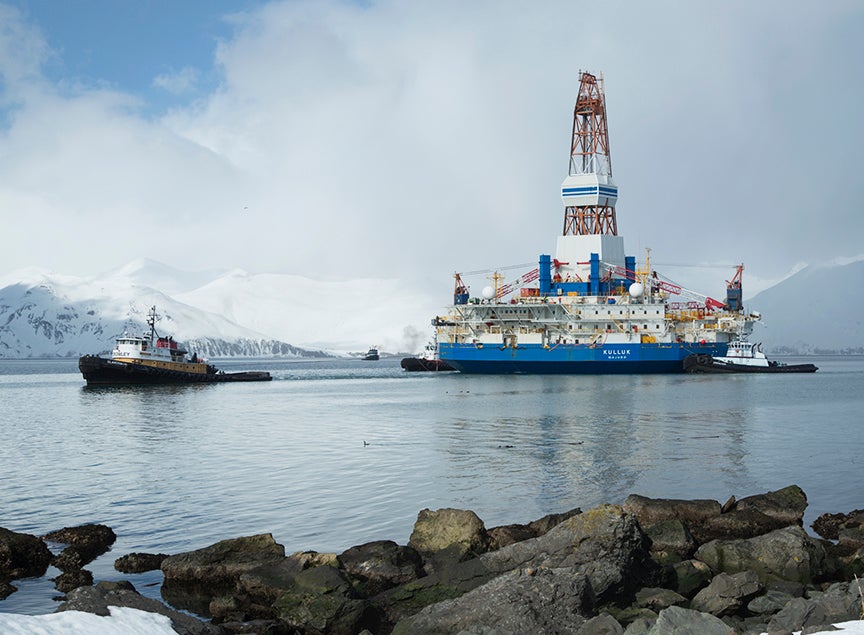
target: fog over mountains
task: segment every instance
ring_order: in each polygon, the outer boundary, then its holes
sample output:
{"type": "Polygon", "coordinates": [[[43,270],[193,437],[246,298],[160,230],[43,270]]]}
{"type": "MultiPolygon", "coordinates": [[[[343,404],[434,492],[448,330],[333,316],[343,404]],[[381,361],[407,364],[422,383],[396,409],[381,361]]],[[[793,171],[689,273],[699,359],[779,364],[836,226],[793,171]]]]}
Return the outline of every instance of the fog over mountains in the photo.
{"type": "Polygon", "coordinates": [[[864,256],[854,258],[838,259],[830,263],[807,266],[786,279],[745,301],[745,308],[762,312],[762,323],[756,326],[750,339],[762,342],[766,352],[803,354],[818,353],[847,353],[864,354],[864,256]]]}
{"type": "Polygon", "coordinates": [[[316,281],[296,276],[272,274],[251,274],[241,271],[184,272],[150,260],[141,259],[94,278],[77,278],[33,268],[0,276],[0,358],[73,357],[86,353],[104,353],[112,349],[115,337],[124,333],[137,334],[145,332],[147,311],[155,305],[161,318],[156,331],[182,341],[188,349],[206,357],[261,356],[309,357],[364,351],[374,344],[389,352],[419,350],[431,334],[430,319],[435,305],[392,280],[316,281]]]}
{"type": "MultiPolygon", "coordinates": [[[[186,344],[187,348],[207,357],[256,356],[306,357],[362,352],[374,344],[386,352],[417,352],[431,335],[430,320],[450,299],[430,297],[397,280],[372,279],[321,281],[287,274],[251,274],[241,271],[184,272],[144,258],[94,278],[80,278],[34,269],[21,270],[0,277],[0,358],[75,357],[85,353],[107,353],[113,346],[113,339],[123,333],[144,333],[148,309],[155,305],[161,317],[156,330],[186,344]]],[[[763,323],[757,326],[751,339],[762,342],[768,353],[864,353],[864,329],[862,325],[864,256],[804,268],[781,282],[744,301],[747,310],[762,312],[763,323]]]]}

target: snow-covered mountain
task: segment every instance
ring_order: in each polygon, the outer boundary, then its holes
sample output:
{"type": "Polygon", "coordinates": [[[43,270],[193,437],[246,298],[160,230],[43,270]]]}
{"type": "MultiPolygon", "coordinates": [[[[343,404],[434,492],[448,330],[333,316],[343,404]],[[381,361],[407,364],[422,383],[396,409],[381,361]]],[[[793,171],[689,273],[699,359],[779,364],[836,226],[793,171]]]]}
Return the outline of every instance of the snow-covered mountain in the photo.
{"type": "Polygon", "coordinates": [[[831,263],[807,266],[786,279],[745,301],[746,309],[759,311],[762,315],[762,324],[756,327],[751,339],[762,342],[766,352],[785,353],[864,353],[864,298],[861,293],[864,288],[864,256],[850,259],[841,259],[831,263]]]}
{"type": "Polygon", "coordinates": [[[112,348],[114,338],[124,332],[144,333],[147,312],[154,304],[161,317],[156,330],[184,342],[189,350],[210,357],[239,356],[321,356],[323,348],[333,353],[366,350],[371,344],[390,352],[418,350],[431,332],[428,326],[434,307],[425,296],[404,289],[394,280],[316,281],[296,276],[272,274],[253,275],[240,271],[186,272],[149,260],[136,260],[122,267],[91,278],[72,277],[32,268],[0,276],[0,357],[13,358],[44,357],[73,357],[84,353],[105,352],[112,348]]]}

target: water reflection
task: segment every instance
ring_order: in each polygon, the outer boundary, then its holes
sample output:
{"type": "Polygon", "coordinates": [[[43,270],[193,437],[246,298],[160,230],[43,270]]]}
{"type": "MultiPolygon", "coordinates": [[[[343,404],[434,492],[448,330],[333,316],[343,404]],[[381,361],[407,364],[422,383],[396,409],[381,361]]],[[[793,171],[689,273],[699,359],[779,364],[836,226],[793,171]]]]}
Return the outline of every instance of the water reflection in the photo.
{"type": "MultiPolygon", "coordinates": [[[[824,364],[808,378],[767,376],[495,377],[403,373],[396,362],[249,362],[249,367],[269,369],[279,380],[265,383],[85,388],[79,373],[29,373],[27,364],[0,365],[0,478],[0,526],[36,534],[74,524],[99,521],[113,527],[119,538],[112,551],[91,566],[97,579],[117,579],[112,560],[132,551],[177,553],[236,536],[269,531],[290,550],[340,551],[352,545],[384,538],[406,543],[418,511],[426,507],[461,507],[475,510],[488,526],[533,520],[546,514],[622,500],[629,494],[681,498],[739,497],[798,483],[815,503],[807,514],[858,508],[860,459],[856,444],[864,362],[824,364]]],[[[0,611],[48,612],[43,599],[53,594],[49,581],[42,581],[0,603],[0,611]]]]}

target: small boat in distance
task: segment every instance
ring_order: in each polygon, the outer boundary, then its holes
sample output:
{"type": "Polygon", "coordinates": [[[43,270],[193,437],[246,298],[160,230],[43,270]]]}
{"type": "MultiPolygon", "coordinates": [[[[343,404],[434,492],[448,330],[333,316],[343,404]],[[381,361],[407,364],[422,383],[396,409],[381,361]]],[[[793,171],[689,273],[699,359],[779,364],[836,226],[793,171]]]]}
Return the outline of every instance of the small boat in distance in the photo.
{"type": "Polygon", "coordinates": [[[729,344],[726,355],[714,357],[704,354],[690,355],[683,360],[684,371],[690,373],[730,373],[734,372],[757,373],[796,373],[815,372],[819,368],[812,364],[800,364],[788,365],[768,360],[761,348],[761,344],[742,340],[735,340],[729,344]]]}
{"type": "Polygon", "coordinates": [[[380,358],[378,349],[375,347],[371,347],[363,357],[362,359],[365,361],[378,361],[380,358]]]}
{"type": "Polygon", "coordinates": [[[149,384],[240,382],[273,380],[269,372],[255,371],[228,373],[219,370],[194,354],[187,360],[187,351],[182,349],[172,337],[163,337],[156,334],[155,324],[159,316],[154,305],[148,315],[149,334],[141,336],[131,336],[125,333],[117,339],[110,358],[103,358],[97,355],[85,355],[79,358],[79,369],[88,385],[149,384]]]}
{"type": "Polygon", "coordinates": [[[433,341],[426,344],[422,353],[416,357],[403,358],[401,361],[401,367],[405,370],[410,372],[425,371],[455,371],[456,369],[446,362],[439,358],[438,353],[437,341],[433,341]]]}

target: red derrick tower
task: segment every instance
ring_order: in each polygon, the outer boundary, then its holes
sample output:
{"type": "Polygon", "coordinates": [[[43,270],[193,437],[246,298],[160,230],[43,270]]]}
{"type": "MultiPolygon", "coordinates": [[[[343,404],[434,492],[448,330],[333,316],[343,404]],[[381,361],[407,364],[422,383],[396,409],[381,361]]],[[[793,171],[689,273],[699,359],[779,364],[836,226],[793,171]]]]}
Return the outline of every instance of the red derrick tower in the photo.
{"type": "Polygon", "coordinates": [[[602,75],[600,79],[587,72],[581,72],[579,91],[574,110],[572,136],[568,175],[562,184],[562,197],[565,207],[563,236],[602,235],[617,236],[617,224],[615,210],[617,198],[617,189],[612,178],[605,100],[602,75]]]}

